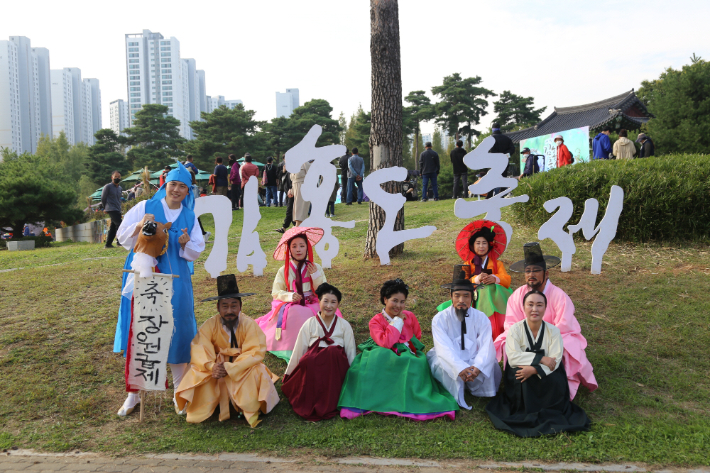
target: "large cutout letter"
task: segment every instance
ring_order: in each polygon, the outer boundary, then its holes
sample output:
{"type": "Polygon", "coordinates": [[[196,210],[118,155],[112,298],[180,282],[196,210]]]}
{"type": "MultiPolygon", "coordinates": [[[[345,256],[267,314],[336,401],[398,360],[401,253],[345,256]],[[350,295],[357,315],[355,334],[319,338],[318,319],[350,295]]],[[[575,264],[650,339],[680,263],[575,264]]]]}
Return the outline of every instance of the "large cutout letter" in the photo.
{"type": "Polygon", "coordinates": [[[389,251],[396,246],[408,240],[428,237],[436,230],[436,226],[426,226],[418,228],[399,231],[394,231],[394,226],[398,212],[404,205],[406,198],[400,194],[391,194],[382,189],[381,184],[391,181],[401,181],[407,178],[407,170],[402,167],[381,168],[370,174],[363,182],[363,189],[372,202],[380,206],[386,213],[385,222],[377,234],[376,249],[381,265],[390,264],[389,251]]]}
{"type": "Polygon", "coordinates": [[[219,195],[212,195],[195,199],[195,205],[194,212],[197,217],[207,213],[212,214],[214,219],[215,231],[212,248],[208,257],[204,264],[205,270],[209,273],[212,278],[217,278],[221,272],[227,269],[228,239],[228,232],[232,222],[232,209],[231,202],[227,197],[219,195]]]}
{"type": "Polygon", "coordinates": [[[573,212],[573,202],[568,197],[561,197],[544,202],[543,206],[547,212],[552,213],[558,208],[560,210],[541,226],[538,232],[538,239],[542,240],[549,238],[555,242],[562,252],[561,265],[561,272],[567,272],[571,270],[572,259],[572,255],[576,252],[576,248],[572,234],[565,231],[564,227],[572,216],[573,212]]]}
{"type": "Polygon", "coordinates": [[[454,211],[456,216],[463,219],[469,219],[486,212],[485,218],[499,223],[505,231],[509,243],[512,237],[512,226],[502,220],[501,209],[515,203],[527,202],[530,198],[527,194],[512,198],[502,199],[519,185],[517,179],[503,177],[502,175],[508,164],[508,159],[506,155],[501,153],[488,153],[495,143],[494,137],[490,136],[464,157],[464,163],[471,169],[489,169],[488,173],[477,182],[468,187],[473,195],[483,195],[497,188],[506,188],[502,192],[487,200],[470,201],[460,198],[456,201],[454,211]]]}
{"type": "Polygon", "coordinates": [[[323,268],[331,268],[332,259],[339,253],[339,241],[332,233],[332,227],[354,228],[355,221],[343,222],[334,221],[325,215],[330,195],[333,191],[337,178],[336,168],[330,161],[346,153],[345,145],[332,145],[316,148],[316,142],[322,131],[322,127],[314,124],[304,139],[286,153],[286,168],[292,173],[298,173],[304,163],[312,160],[312,164],[308,170],[301,189],[303,199],[311,203],[311,212],[309,217],[300,224],[304,227],[317,227],[325,230],[322,238],[314,248],[321,260],[323,268]]]}
{"type": "Polygon", "coordinates": [[[252,176],[248,181],[243,190],[244,208],[243,225],[236,263],[238,272],[245,272],[250,264],[252,265],[252,271],[254,276],[263,276],[263,270],[267,265],[267,261],[266,256],[260,245],[258,232],[255,231],[258,223],[261,218],[258,202],[257,191],[258,193],[258,179],[252,176]]]}

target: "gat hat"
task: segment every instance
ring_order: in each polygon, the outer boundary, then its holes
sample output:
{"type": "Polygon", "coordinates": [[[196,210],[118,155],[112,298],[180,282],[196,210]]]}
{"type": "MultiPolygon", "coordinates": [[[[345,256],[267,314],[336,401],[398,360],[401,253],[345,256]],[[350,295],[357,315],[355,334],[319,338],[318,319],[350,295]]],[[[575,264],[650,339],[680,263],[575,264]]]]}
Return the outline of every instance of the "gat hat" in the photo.
{"type": "Polygon", "coordinates": [[[441,286],[441,288],[448,289],[451,291],[464,290],[474,293],[474,284],[470,280],[466,278],[466,273],[465,268],[469,265],[461,265],[459,264],[454,266],[452,281],[450,284],[446,284],[441,286]]]}
{"type": "Polygon", "coordinates": [[[640,133],[635,141],[637,142],[637,143],[642,141],[644,139],[648,138],[646,134],[644,133],[640,133]]]}
{"type": "Polygon", "coordinates": [[[472,237],[483,236],[489,243],[489,254],[492,259],[498,259],[505,250],[507,243],[507,237],[503,228],[497,223],[489,220],[481,219],[470,223],[463,228],[456,239],[456,250],[463,261],[471,261],[475,256],[474,252],[470,249],[470,241],[472,237]]]}
{"type": "Polygon", "coordinates": [[[222,275],[217,277],[217,288],[218,296],[208,298],[201,301],[204,302],[232,298],[238,298],[255,295],[257,293],[241,293],[240,294],[235,274],[229,274],[227,275],[222,275]]]}
{"type": "Polygon", "coordinates": [[[524,250],[524,260],[517,261],[510,266],[510,270],[514,272],[524,272],[526,266],[535,265],[541,266],[545,270],[557,266],[560,262],[560,258],[548,255],[543,255],[541,248],[538,242],[531,242],[525,244],[523,248],[524,250]]]}
{"type": "Polygon", "coordinates": [[[530,149],[526,147],[527,148],[525,148],[521,150],[521,154],[524,154],[526,152],[531,153],[531,150],[530,149]]]}

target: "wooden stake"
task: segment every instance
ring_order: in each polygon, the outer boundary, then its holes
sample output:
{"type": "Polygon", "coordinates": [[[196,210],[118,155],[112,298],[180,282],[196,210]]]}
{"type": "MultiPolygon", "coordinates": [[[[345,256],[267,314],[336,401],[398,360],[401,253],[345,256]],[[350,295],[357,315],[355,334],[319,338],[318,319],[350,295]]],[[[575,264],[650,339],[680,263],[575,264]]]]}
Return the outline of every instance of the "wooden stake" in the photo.
{"type": "Polygon", "coordinates": [[[143,423],[144,417],[144,413],[145,395],[145,391],[141,389],[140,394],[140,416],[139,421],[143,423]]]}

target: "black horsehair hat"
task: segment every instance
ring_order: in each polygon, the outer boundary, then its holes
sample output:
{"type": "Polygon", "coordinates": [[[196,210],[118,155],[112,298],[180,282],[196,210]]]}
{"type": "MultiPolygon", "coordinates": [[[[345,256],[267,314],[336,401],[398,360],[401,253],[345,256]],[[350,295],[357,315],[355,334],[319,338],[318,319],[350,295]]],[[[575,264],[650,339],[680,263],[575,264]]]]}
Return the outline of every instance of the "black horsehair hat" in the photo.
{"type": "Polygon", "coordinates": [[[542,267],[545,270],[556,266],[560,263],[560,259],[558,257],[547,255],[543,255],[539,242],[531,242],[525,244],[523,248],[524,250],[524,260],[517,261],[510,266],[510,270],[516,272],[524,272],[526,267],[534,265],[542,267]]]}
{"type": "Polygon", "coordinates": [[[222,275],[217,277],[217,289],[218,295],[215,297],[211,297],[201,301],[204,302],[232,298],[238,298],[255,295],[257,293],[241,293],[240,294],[235,274],[230,274],[226,275],[222,275]]]}
{"type": "Polygon", "coordinates": [[[451,291],[462,290],[466,290],[472,292],[474,291],[474,285],[470,280],[466,278],[466,273],[464,269],[466,265],[458,264],[454,266],[452,281],[450,284],[440,286],[451,291]]]}

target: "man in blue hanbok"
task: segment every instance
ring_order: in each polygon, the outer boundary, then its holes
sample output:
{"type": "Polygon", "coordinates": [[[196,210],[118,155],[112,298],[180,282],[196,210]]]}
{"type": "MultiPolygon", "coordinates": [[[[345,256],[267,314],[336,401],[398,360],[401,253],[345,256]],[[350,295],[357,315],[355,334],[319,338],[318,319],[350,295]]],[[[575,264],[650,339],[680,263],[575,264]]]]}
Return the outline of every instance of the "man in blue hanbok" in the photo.
{"type": "MultiPolygon", "coordinates": [[[[169,233],[167,251],[152,261],[158,272],[179,275],[173,281],[173,293],[172,300],[174,323],[174,331],[169,351],[168,362],[173,378],[173,385],[177,387],[185,372],[189,367],[191,342],[197,332],[191,276],[193,272],[192,264],[206,247],[200,227],[194,212],[194,197],[190,190],[192,183],[191,174],[181,163],[167,175],[165,183],[151,199],[140,202],[127,212],[118,231],[118,239],[123,247],[130,251],[124,266],[125,269],[134,269],[134,248],[140,231],[146,222],[172,223],[169,233]]],[[[125,357],[127,349],[132,309],[133,273],[123,273],[122,295],[114,344],[114,352],[123,352],[125,357]]],[[[128,389],[129,395],[118,413],[119,416],[129,415],[140,401],[139,394],[128,389]]]]}

